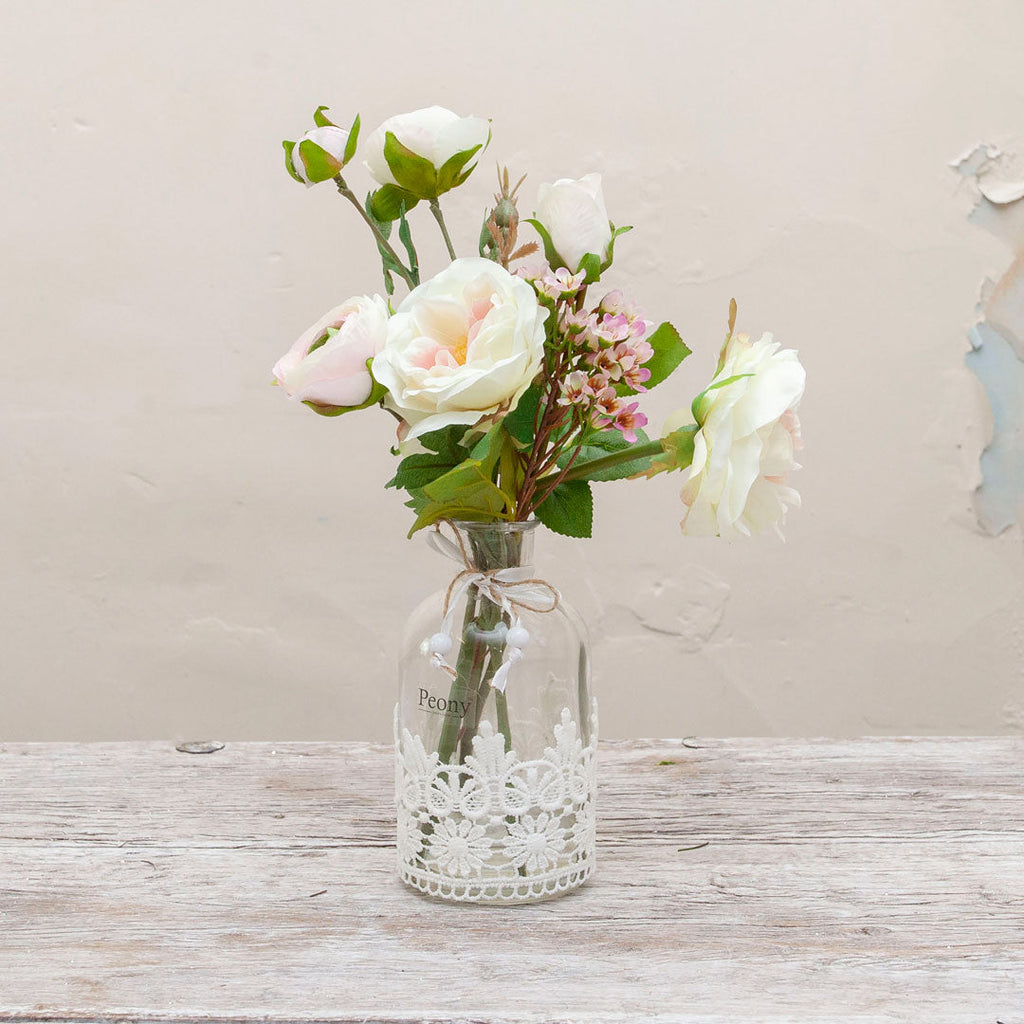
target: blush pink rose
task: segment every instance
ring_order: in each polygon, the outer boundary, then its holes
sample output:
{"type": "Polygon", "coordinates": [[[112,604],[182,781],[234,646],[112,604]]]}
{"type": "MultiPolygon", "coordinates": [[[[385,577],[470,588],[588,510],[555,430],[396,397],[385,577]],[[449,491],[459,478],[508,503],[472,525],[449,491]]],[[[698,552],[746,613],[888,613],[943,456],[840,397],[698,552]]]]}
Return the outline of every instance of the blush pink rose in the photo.
{"type": "Polygon", "coordinates": [[[388,309],[383,299],[375,295],[354,297],[331,310],[307,330],[277,363],[273,371],[276,381],[290,397],[319,406],[352,407],[367,402],[374,384],[367,364],[383,347],[387,331],[388,309]]]}

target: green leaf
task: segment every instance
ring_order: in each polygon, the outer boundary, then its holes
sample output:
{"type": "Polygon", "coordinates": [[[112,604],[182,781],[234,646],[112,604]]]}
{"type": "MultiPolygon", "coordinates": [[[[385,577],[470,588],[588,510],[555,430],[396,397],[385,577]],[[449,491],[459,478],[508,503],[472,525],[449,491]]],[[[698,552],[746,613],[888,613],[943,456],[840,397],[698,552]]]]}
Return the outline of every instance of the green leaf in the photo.
{"type": "Polygon", "coordinates": [[[292,178],[302,184],[306,184],[305,180],[294,170],[293,155],[295,145],[294,141],[283,140],[282,144],[286,155],[286,169],[292,178]]]}
{"type": "Polygon", "coordinates": [[[359,114],[357,114],[350,129],[343,155],[343,163],[348,164],[354,156],[357,149],[361,123],[359,114]]]}
{"type": "Polygon", "coordinates": [[[421,445],[431,451],[440,452],[458,449],[463,452],[462,458],[465,458],[465,449],[459,449],[461,440],[468,428],[464,425],[449,425],[437,430],[425,433],[419,436],[418,440],[421,445]]]}
{"type": "Polygon", "coordinates": [[[373,378],[372,369],[372,357],[366,361],[367,370],[370,374],[372,384],[370,393],[367,399],[358,405],[348,406],[319,405],[305,400],[303,403],[319,415],[326,417],[336,417],[349,412],[358,411],[380,403],[386,393],[387,389],[373,378]]]}
{"type": "Polygon", "coordinates": [[[537,232],[541,237],[546,259],[552,271],[567,266],[565,262],[555,249],[549,233],[540,221],[534,218],[527,218],[526,222],[530,224],[537,232]]]}
{"type": "Polygon", "coordinates": [[[534,437],[534,425],[537,410],[542,393],[541,387],[532,384],[524,393],[515,409],[504,418],[502,423],[507,432],[517,441],[525,445],[531,444],[534,437]]]}
{"type": "MultiPolygon", "coordinates": [[[[654,350],[654,355],[643,366],[651,371],[651,377],[645,386],[648,390],[665,380],[691,352],[682,340],[675,328],[669,322],[663,322],[646,340],[654,350]]],[[[621,395],[635,395],[637,391],[625,385],[616,385],[616,391],[621,395]]]]}
{"type": "Polygon", "coordinates": [[[319,127],[323,127],[327,126],[336,127],[333,122],[326,117],[323,112],[328,110],[329,106],[321,105],[315,110],[313,117],[314,123],[319,127]]]}
{"type": "Polygon", "coordinates": [[[419,271],[418,256],[414,246],[409,225],[405,215],[406,209],[404,203],[399,212],[399,229],[398,234],[409,258],[409,269],[414,281],[419,284],[419,271]]]}
{"type": "Polygon", "coordinates": [[[483,148],[482,144],[478,144],[472,148],[458,152],[448,159],[437,172],[436,179],[436,185],[438,196],[462,183],[475,167],[471,168],[464,176],[462,173],[467,163],[483,148]]]}
{"type": "Polygon", "coordinates": [[[428,450],[410,455],[402,460],[394,477],[384,487],[407,488],[410,492],[419,490],[461,464],[467,457],[467,450],[459,443],[467,428],[460,425],[452,425],[423,435],[418,440],[428,450]]]}
{"type": "Polygon", "coordinates": [[[438,196],[437,172],[431,162],[402,144],[392,132],[385,132],[384,156],[397,184],[410,192],[419,199],[432,199],[438,196]]]}
{"type": "Polygon", "coordinates": [[[315,143],[308,139],[303,139],[298,146],[298,152],[311,183],[316,183],[331,179],[341,171],[342,165],[338,160],[315,143]]]}
{"type": "Polygon", "coordinates": [[[373,218],[380,222],[392,222],[399,219],[403,209],[407,212],[414,208],[419,201],[412,193],[393,184],[388,184],[381,187],[371,194],[370,201],[373,218]]]}
{"type": "MultiPolygon", "coordinates": [[[[624,451],[637,445],[648,444],[650,439],[642,430],[636,429],[637,441],[633,444],[628,443],[619,430],[609,429],[590,435],[586,439],[573,463],[573,474],[581,474],[579,478],[584,480],[606,482],[634,476],[647,470],[651,464],[651,458],[641,456],[592,473],[586,473],[587,464],[601,459],[610,454],[624,451]]],[[[558,460],[559,467],[565,467],[572,454],[571,450],[563,453],[558,460]]]]}
{"type": "Polygon", "coordinates": [[[571,537],[588,538],[592,535],[593,515],[593,498],[589,483],[583,480],[562,481],[535,511],[536,518],[554,532],[571,537]]]}

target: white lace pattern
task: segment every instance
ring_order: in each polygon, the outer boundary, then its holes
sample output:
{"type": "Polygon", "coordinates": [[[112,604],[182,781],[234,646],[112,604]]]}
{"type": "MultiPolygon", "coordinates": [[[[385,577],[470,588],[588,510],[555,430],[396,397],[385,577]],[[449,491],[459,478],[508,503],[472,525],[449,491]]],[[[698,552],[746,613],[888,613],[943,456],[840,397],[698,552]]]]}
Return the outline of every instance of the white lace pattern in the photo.
{"type": "Polygon", "coordinates": [[[593,702],[590,739],[585,747],[568,708],[554,727],[554,745],[546,748],[541,759],[521,761],[514,749],[506,753],[504,736],[484,720],[472,742],[472,752],[462,765],[442,764],[436,751],[428,754],[420,737],[400,726],[398,706],[395,710],[397,833],[400,878],[425,893],[450,900],[492,903],[515,903],[543,899],[583,884],[595,864],[595,759],[597,739],[597,704],[593,702]]]}

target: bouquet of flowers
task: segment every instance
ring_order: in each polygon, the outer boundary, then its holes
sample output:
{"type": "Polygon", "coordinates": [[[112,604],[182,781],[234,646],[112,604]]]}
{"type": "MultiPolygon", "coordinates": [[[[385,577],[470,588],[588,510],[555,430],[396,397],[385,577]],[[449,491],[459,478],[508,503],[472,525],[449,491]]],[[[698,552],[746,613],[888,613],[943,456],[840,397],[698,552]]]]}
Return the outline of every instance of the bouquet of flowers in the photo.
{"type": "Polygon", "coordinates": [[[540,185],[530,226],[537,238],[522,241],[518,183],[502,170],[493,205],[484,215],[475,255],[458,256],[442,212],[440,199],[466,183],[491,139],[489,121],[433,107],[389,118],[362,143],[364,166],[376,185],[362,201],[348,184],[344,171],[359,149],[360,118],[347,130],[332,124],[323,106],[314,113],[315,126],[297,143],[284,142],[288,173],[307,186],[330,180],[367,225],[381,259],[386,296],[351,297],[312,325],[274,366],[275,380],[287,394],[327,417],[377,406],[397,418],[400,462],[388,486],[405,490],[415,517],[410,533],[444,520],[525,521],[534,516],[555,532],[587,538],[593,519],[592,483],[682,471],[683,533],[734,536],[777,528],[799,496],[786,482],[800,439],[796,410],[805,377],[795,351],[782,349],[767,333],[755,342],[735,331],[735,302],[715,375],[688,407],[669,420],[659,439],[648,438],[638,396],[667,380],[690,352],[670,322],[655,326],[632,299],[613,289],[594,302],[591,291],[612,266],[617,237],[630,229],[609,222],[598,174],[540,185]],[[409,216],[425,202],[444,239],[451,263],[423,281],[409,216]],[[399,301],[395,295],[397,277],[410,291],[399,301]]]}
{"type": "Polygon", "coordinates": [[[776,529],[799,497],[786,481],[801,441],[796,413],[805,377],[797,356],[765,335],[755,342],[735,331],[735,301],[713,379],[652,440],[640,402],[644,393],[668,380],[690,352],[673,325],[648,320],[638,304],[617,289],[594,291],[613,265],[618,237],[631,229],[610,222],[597,173],[540,185],[529,217],[521,215],[523,181],[502,168],[471,256],[452,239],[440,203],[469,179],[491,139],[490,122],[435,107],[389,118],[360,144],[360,118],[344,130],[319,106],[303,139],[284,142],[287,171],[307,187],[330,181],[367,226],[382,269],[385,295],[358,295],[329,311],[303,334],[274,367],[275,382],[290,396],[327,418],[377,406],[397,420],[397,467],[387,486],[405,491],[413,519],[410,534],[429,526],[432,545],[461,565],[439,605],[412,633],[423,639],[407,660],[395,729],[399,766],[399,857],[403,880],[436,896],[496,902],[540,898],[582,883],[594,865],[593,762],[597,712],[590,713],[587,647],[561,605],[558,590],[533,574],[525,540],[537,522],[562,535],[591,536],[594,483],[680,472],[684,533],[732,537],[776,529]],[[421,229],[425,204],[451,259],[431,276],[422,273],[412,228],[421,229]],[[373,186],[362,199],[349,184],[347,167],[360,149],[373,186]],[[434,694],[429,670],[448,675],[446,691],[434,694]],[[561,614],[561,628],[529,643],[561,614]],[[514,669],[514,702],[505,693],[514,669]]]}

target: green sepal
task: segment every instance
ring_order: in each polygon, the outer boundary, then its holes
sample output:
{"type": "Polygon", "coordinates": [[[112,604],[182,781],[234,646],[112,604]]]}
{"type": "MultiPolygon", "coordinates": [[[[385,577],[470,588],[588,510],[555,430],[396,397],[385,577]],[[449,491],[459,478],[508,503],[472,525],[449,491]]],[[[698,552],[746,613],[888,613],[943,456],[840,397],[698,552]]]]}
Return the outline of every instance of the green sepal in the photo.
{"type": "Polygon", "coordinates": [[[579,265],[576,269],[585,271],[585,284],[589,285],[595,283],[600,279],[602,268],[600,257],[593,253],[586,253],[581,259],[579,265]]]}
{"type": "Polygon", "coordinates": [[[554,246],[549,233],[540,221],[534,218],[527,218],[526,222],[530,224],[537,232],[541,238],[546,260],[553,271],[568,266],[558,253],[554,246]]]}
{"type": "Polygon", "coordinates": [[[396,183],[419,199],[435,199],[438,194],[437,171],[429,160],[417,154],[399,141],[393,132],[385,132],[384,155],[396,183]]]}
{"type": "Polygon", "coordinates": [[[691,412],[695,420],[699,423],[703,423],[703,417],[701,413],[700,405],[702,401],[711,391],[723,388],[737,381],[745,378],[754,376],[754,373],[740,373],[728,377],[721,380],[715,381],[695,397],[691,405],[691,412]]]}
{"type": "Polygon", "coordinates": [[[407,213],[417,205],[419,199],[407,190],[393,184],[385,184],[372,193],[370,199],[371,214],[377,222],[391,222],[399,219],[403,210],[407,213]]]}
{"type": "Polygon", "coordinates": [[[357,149],[361,123],[358,112],[349,131],[343,156],[343,162],[347,165],[355,155],[357,149]]]}
{"type": "Polygon", "coordinates": [[[517,441],[524,445],[530,445],[534,437],[534,426],[538,407],[543,390],[538,385],[532,385],[524,392],[515,409],[505,416],[502,423],[506,431],[517,441]]]}
{"type": "Polygon", "coordinates": [[[617,228],[609,221],[609,226],[612,230],[612,234],[608,244],[607,256],[599,269],[602,273],[609,268],[612,264],[614,256],[614,246],[616,238],[620,235],[632,230],[632,225],[629,225],[617,228]]]}
{"type": "MultiPolygon", "coordinates": [[[[668,322],[662,322],[646,340],[654,350],[654,355],[642,366],[651,371],[651,376],[645,385],[646,390],[650,390],[669,377],[685,358],[691,353],[672,324],[668,322]]],[[[622,383],[615,385],[617,393],[621,396],[635,395],[639,392],[622,383]]]]}
{"type": "Polygon", "coordinates": [[[588,538],[592,535],[593,519],[593,497],[589,483],[583,480],[574,480],[561,482],[535,510],[536,518],[554,532],[571,537],[588,538]]]}
{"type": "Polygon", "coordinates": [[[337,127],[334,123],[325,116],[323,112],[329,109],[329,107],[321,104],[314,113],[313,118],[315,125],[319,127],[337,127]]]}
{"type": "Polygon", "coordinates": [[[303,403],[319,415],[327,417],[336,417],[349,412],[358,411],[379,403],[387,393],[387,389],[375,380],[372,373],[372,357],[366,361],[366,366],[371,378],[371,389],[370,394],[366,400],[358,405],[348,406],[319,405],[305,400],[303,403]]]}
{"type": "Polygon", "coordinates": [[[308,139],[302,139],[298,145],[298,153],[309,178],[309,183],[318,183],[335,177],[342,168],[342,163],[315,143],[308,139]]]}
{"type": "Polygon", "coordinates": [[[651,457],[649,466],[646,470],[638,471],[635,475],[650,478],[660,473],[685,469],[691,465],[694,452],[695,435],[700,428],[695,424],[688,424],[660,439],[663,450],[662,454],[651,457]]]}
{"type": "Polygon", "coordinates": [[[302,184],[307,184],[294,169],[293,157],[293,153],[296,143],[293,141],[285,140],[281,143],[285,152],[286,158],[285,162],[287,171],[292,178],[302,184]]]}
{"type": "Polygon", "coordinates": [[[472,148],[458,152],[448,159],[436,173],[436,186],[438,195],[443,194],[465,181],[474,168],[470,168],[465,174],[462,173],[467,163],[483,148],[483,144],[478,144],[472,148]]]}
{"type": "MultiPolygon", "coordinates": [[[[572,465],[573,472],[577,479],[599,482],[606,482],[634,476],[647,470],[651,464],[651,456],[628,460],[603,470],[598,470],[591,474],[586,472],[587,464],[602,459],[610,454],[624,451],[635,446],[649,443],[649,437],[640,429],[636,429],[637,441],[633,443],[626,441],[621,432],[613,428],[589,435],[586,439],[572,465]]],[[[564,468],[573,453],[569,451],[562,454],[558,460],[558,465],[564,468]]]]}

